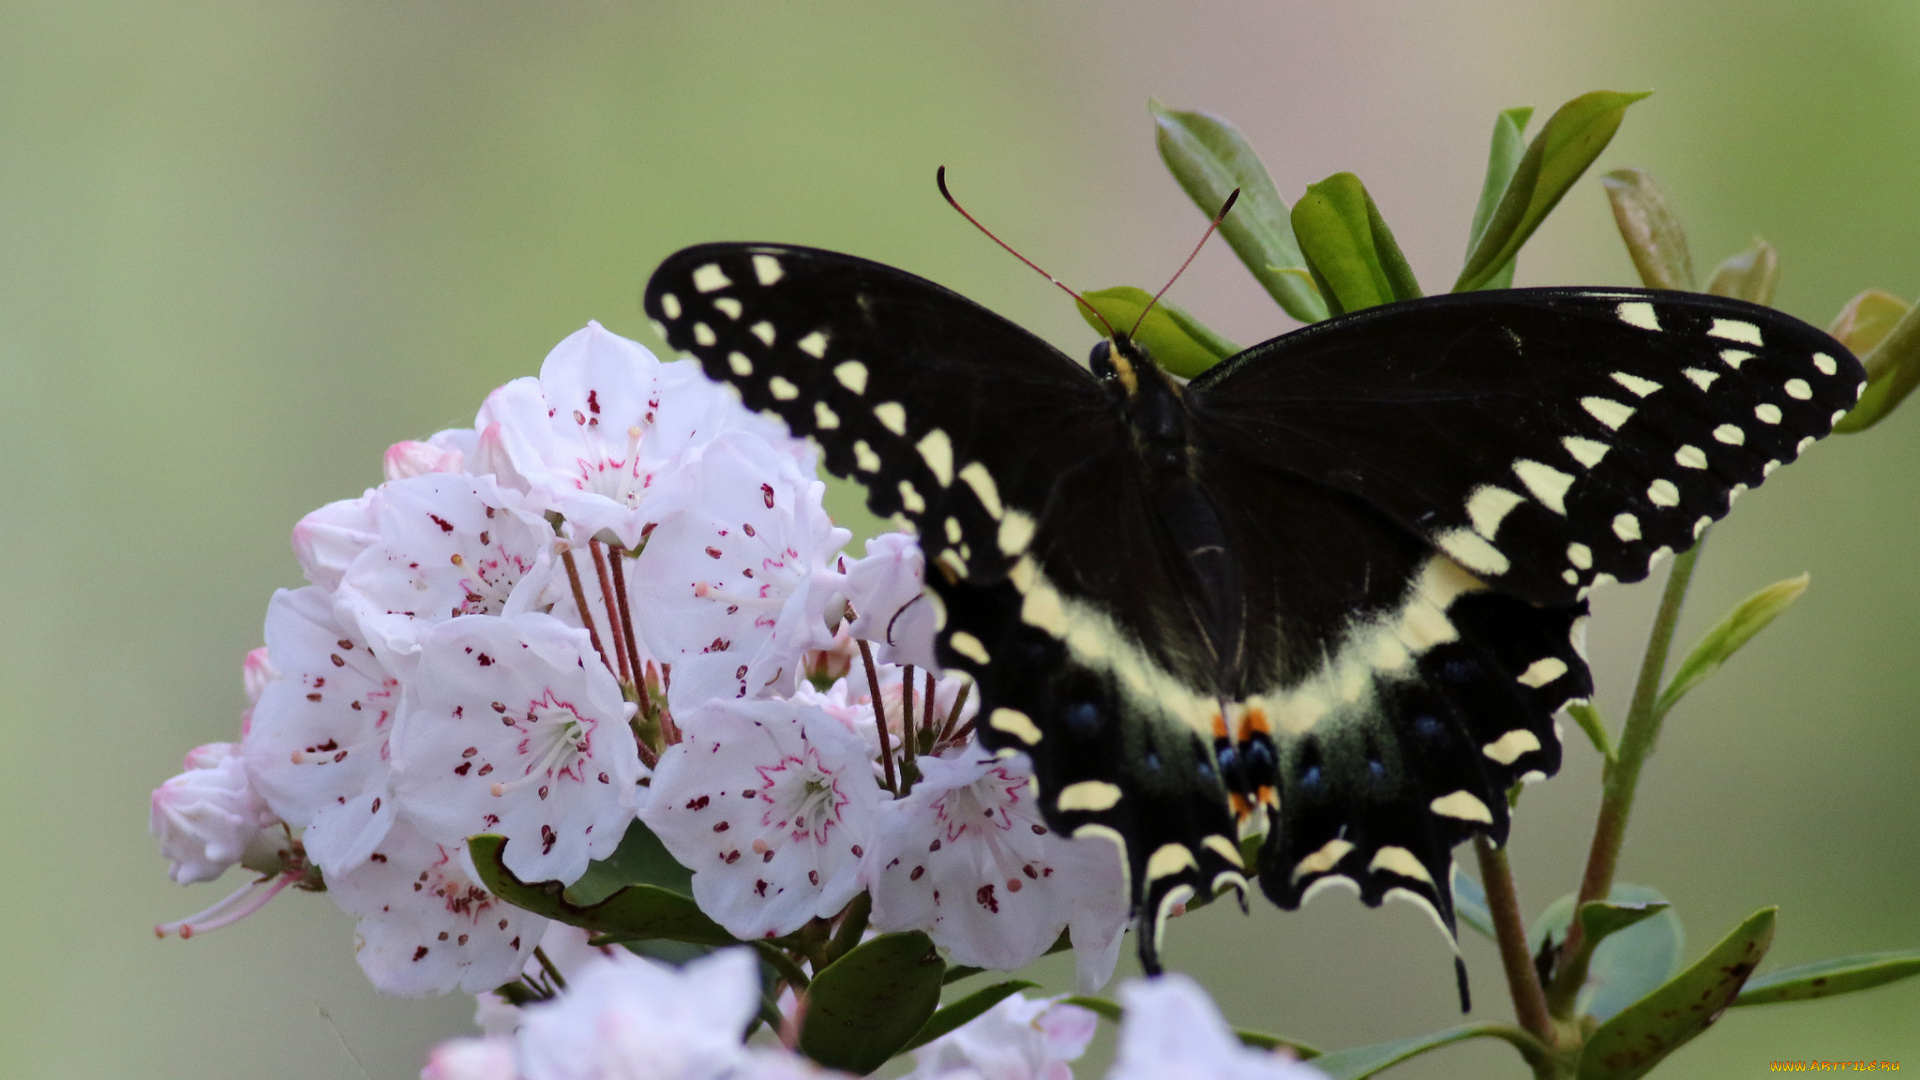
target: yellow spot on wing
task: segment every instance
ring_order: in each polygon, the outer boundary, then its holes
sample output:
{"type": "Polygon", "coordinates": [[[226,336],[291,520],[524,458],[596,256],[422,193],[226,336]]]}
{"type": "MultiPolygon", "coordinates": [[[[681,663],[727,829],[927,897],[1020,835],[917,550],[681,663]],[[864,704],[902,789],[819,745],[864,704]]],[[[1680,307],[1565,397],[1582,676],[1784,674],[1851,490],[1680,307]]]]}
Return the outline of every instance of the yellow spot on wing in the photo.
{"type": "Polygon", "coordinates": [[[1506,733],[1499,739],[1482,747],[1483,754],[1490,759],[1504,765],[1510,765],[1522,755],[1541,749],[1541,745],[1537,736],[1527,729],[1516,729],[1506,733]]]}
{"type": "Polygon", "coordinates": [[[1056,810],[1063,812],[1098,812],[1110,809],[1121,801],[1123,791],[1116,785],[1108,782],[1091,780],[1074,783],[1062,789],[1056,803],[1056,810]]]}
{"type": "Polygon", "coordinates": [[[1431,885],[1433,880],[1425,867],[1412,852],[1405,848],[1396,846],[1386,846],[1379,849],[1369,865],[1371,871],[1387,871],[1431,885]]]}
{"type": "Polygon", "coordinates": [[[1030,716],[1023,712],[1012,708],[1001,707],[995,709],[989,717],[989,726],[1013,737],[1030,746],[1035,745],[1042,741],[1042,733],[1030,716]]]}
{"type": "Polygon", "coordinates": [[[1435,814],[1462,820],[1492,824],[1494,819],[1490,810],[1482,800],[1464,789],[1433,800],[1430,804],[1430,810],[1435,814]]]}
{"type": "Polygon", "coordinates": [[[1186,871],[1197,868],[1197,862],[1192,851],[1183,844],[1170,843],[1163,845],[1150,856],[1147,863],[1146,876],[1150,882],[1178,875],[1186,871]]]}
{"type": "Polygon", "coordinates": [[[1296,882],[1301,878],[1311,874],[1323,873],[1334,868],[1355,847],[1351,842],[1337,838],[1329,841],[1318,850],[1299,861],[1293,869],[1292,878],[1296,882]]]}

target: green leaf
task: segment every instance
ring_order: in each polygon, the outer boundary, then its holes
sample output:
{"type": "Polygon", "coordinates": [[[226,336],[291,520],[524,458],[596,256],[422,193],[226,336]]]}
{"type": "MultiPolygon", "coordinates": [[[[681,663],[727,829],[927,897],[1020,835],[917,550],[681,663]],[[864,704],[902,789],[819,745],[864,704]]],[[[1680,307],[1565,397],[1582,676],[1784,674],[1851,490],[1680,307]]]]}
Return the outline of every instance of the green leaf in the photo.
{"type": "Polygon", "coordinates": [[[1221,234],[1259,282],[1289,315],[1307,324],[1327,318],[1327,306],[1304,273],[1306,262],[1294,237],[1288,211],[1263,163],[1243,135],[1228,121],[1206,113],[1169,110],[1155,100],[1148,105],[1156,124],[1156,140],[1161,156],[1180,185],[1210,219],[1236,187],[1241,191],[1240,199],[1220,227],[1221,234]]]}
{"type": "Polygon", "coordinates": [[[906,1051],[915,1049],[954,1030],[980,1016],[1005,999],[1020,991],[1037,988],[1039,984],[1023,980],[1009,980],[986,987],[940,1009],[932,1015],[921,1029],[901,1050],[906,1051]]]}
{"type": "Polygon", "coordinates": [[[1691,291],[1695,289],[1694,272],[1683,229],[1669,199],[1649,174],[1641,169],[1628,168],[1610,172],[1601,177],[1617,226],[1643,283],[1650,288],[1691,291]]]}
{"type": "Polygon", "coordinates": [[[1742,1006],[1810,1000],[1865,990],[1920,974],[1920,950],[1901,951],[1836,958],[1786,969],[1750,979],[1732,1004],[1742,1006]]]}
{"type": "Polygon", "coordinates": [[[1313,1060],[1313,1067],[1334,1080],[1361,1080],[1423,1053],[1470,1039],[1490,1037],[1503,1039],[1516,1047],[1530,1063],[1545,1054],[1544,1047],[1524,1032],[1502,1024],[1478,1023],[1459,1026],[1427,1035],[1325,1053],[1313,1060]]]}
{"type": "Polygon", "coordinates": [[[1770,307],[1776,294],[1779,274],[1779,260],[1777,250],[1762,238],[1756,237],[1749,248],[1725,260],[1717,267],[1708,284],[1707,290],[1710,294],[1740,299],[1770,307]]]}
{"type": "MultiPolygon", "coordinates": [[[[1582,910],[1583,926],[1594,925],[1613,929],[1586,954],[1585,973],[1574,1000],[1576,1012],[1605,1020],[1667,981],[1680,967],[1684,946],[1684,931],[1677,914],[1662,894],[1649,887],[1615,883],[1606,902],[1586,904],[1582,910]],[[1650,909],[1647,914],[1634,919],[1623,913],[1636,908],[1650,909]],[[1613,913],[1588,913],[1588,908],[1613,908],[1613,913]]],[[[1575,899],[1571,894],[1552,902],[1532,924],[1528,936],[1530,953],[1537,955],[1548,933],[1556,943],[1565,941],[1575,899]]],[[[1570,958],[1569,975],[1579,975],[1577,958],[1570,958]]]]}
{"type": "Polygon", "coordinates": [[[1527,148],[1454,286],[1456,293],[1488,287],[1501,267],[1512,261],[1530,236],[1613,137],[1628,106],[1648,94],[1599,91],[1577,97],[1557,110],[1527,148]]]}
{"type": "Polygon", "coordinates": [[[736,939],[703,913],[690,897],[654,885],[635,885],[621,889],[596,904],[583,905],[570,902],[559,882],[523,883],[513,875],[500,860],[507,840],[499,836],[483,835],[470,838],[468,848],[483,884],[493,894],[523,909],[621,941],[663,939],[707,945],[734,944],[736,939]]]}
{"type": "Polygon", "coordinates": [[[1121,1006],[1111,1000],[1090,995],[1074,995],[1061,999],[1066,1003],[1088,1009],[1110,1023],[1117,1024],[1124,1018],[1124,1011],[1121,1006]]]}
{"type": "Polygon", "coordinates": [[[1608,761],[1616,760],[1616,751],[1602,715],[1589,701],[1568,705],[1567,710],[1588,737],[1596,750],[1608,761]]]}
{"type": "Polygon", "coordinates": [[[1415,299],[1421,295],[1416,279],[1371,197],[1355,174],[1342,172],[1310,186],[1292,211],[1292,227],[1317,282],[1321,282],[1330,310],[1348,312],[1397,300],[1415,299]]]}
{"type": "Polygon", "coordinates": [[[1713,1024],[1733,1001],[1771,944],[1776,908],[1766,908],[1753,915],[1684,972],[1600,1025],[1586,1041],[1578,1073],[1579,1080],[1635,1080],[1653,1069],[1665,1057],[1713,1024]]]}
{"type": "Polygon", "coordinates": [[[1452,876],[1452,888],[1457,919],[1491,940],[1497,940],[1497,933],[1494,927],[1483,885],[1460,871],[1456,863],[1452,876]]]}
{"type": "MultiPolygon", "coordinates": [[[[1496,118],[1490,146],[1487,170],[1471,226],[1468,250],[1469,255],[1479,242],[1525,151],[1524,130],[1534,111],[1531,107],[1519,107],[1502,111],[1496,118]]],[[[1510,288],[1516,263],[1508,259],[1482,287],[1495,289],[1510,288]]]]}
{"type": "Polygon", "coordinates": [[[800,1052],[821,1065],[863,1075],[876,1069],[909,1044],[926,1026],[938,1007],[945,966],[926,934],[916,931],[875,936],[816,973],[809,989],[799,1042],[800,1052]]]}
{"type": "Polygon", "coordinates": [[[1810,575],[1804,574],[1775,583],[1744,599],[1699,641],[1677,668],[1674,676],[1655,704],[1655,715],[1664,715],[1687,693],[1710,677],[1730,657],[1789,607],[1809,587],[1810,575]]]}
{"type": "Polygon", "coordinates": [[[1828,332],[1857,356],[1869,355],[1885,338],[1908,311],[1909,305],[1895,295],[1879,289],[1869,289],[1858,294],[1847,302],[1828,328],[1828,332]]]}
{"type": "Polygon", "coordinates": [[[569,902],[581,905],[597,904],[624,887],[635,884],[655,885],[684,895],[690,894],[692,872],[675,860],[655,834],[641,820],[635,819],[629,826],[615,852],[606,859],[590,863],[585,874],[566,889],[565,896],[569,902]]]}
{"type": "MultiPolygon", "coordinates": [[[[1891,414],[1920,382],[1920,307],[1910,307],[1903,311],[1900,317],[1867,352],[1863,353],[1845,338],[1840,338],[1860,357],[1867,374],[1868,385],[1859,402],[1834,427],[1835,433],[1851,433],[1865,430],[1891,414]]],[[[1848,309],[1860,303],[1860,297],[1848,309]]]]}
{"type": "Polygon", "coordinates": [[[1109,326],[1122,334],[1139,322],[1133,339],[1144,346],[1159,366],[1184,378],[1192,378],[1242,349],[1214,332],[1188,313],[1163,300],[1147,309],[1153,295],[1139,288],[1122,286],[1084,293],[1085,300],[1098,312],[1098,318],[1083,305],[1074,305],[1088,324],[1104,334],[1109,326]],[[1143,310],[1148,311],[1144,322],[1139,318],[1143,310]]]}

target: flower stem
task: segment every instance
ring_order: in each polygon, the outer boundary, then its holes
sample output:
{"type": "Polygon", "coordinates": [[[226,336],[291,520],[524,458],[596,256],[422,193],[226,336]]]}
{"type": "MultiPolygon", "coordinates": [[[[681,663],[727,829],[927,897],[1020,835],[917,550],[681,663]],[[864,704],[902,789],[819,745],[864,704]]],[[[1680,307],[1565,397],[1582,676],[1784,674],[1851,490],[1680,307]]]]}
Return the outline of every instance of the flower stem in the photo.
{"type": "Polygon", "coordinates": [[[1580,987],[1573,984],[1567,960],[1577,955],[1582,946],[1583,931],[1577,913],[1581,905],[1610,895],[1642,768],[1654,748],[1665,714],[1655,708],[1674,634],[1700,551],[1705,543],[1705,536],[1693,548],[1674,559],[1648,639],[1640,671],[1614,757],[1604,764],[1602,797],[1589,857],[1575,906],[1575,915],[1561,951],[1561,975],[1550,989],[1549,1004],[1556,1016],[1569,1016],[1580,987]]]}
{"type": "Polygon", "coordinates": [[[900,788],[896,777],[890,742],[890,736],[884,712],[884,707],[876,668],[869,644],[865,639],[858,639],[857,644],[863,660],[870,689],[885,775],[885,786],[890,793],[900,795],[900,788]]]}
{"type": "Polygon", "coordinates": [[[598,633],[585,597],[578,567],[570,544],[564,539],[555,544],[567,571],[573,597],[583,623],[589,634],[592,646],[609,670],[615,670],[615,665],[609,659],[598,633]]]}
{"type": "Polygon", "coordinates": [[[1524,1030],[1549,1048],[1556,1040],[1545,996],[1528,949],[1525,927],[1510,866],[1504,849],[1497,848],[1483,836],[1476,836],[1474,842],[1489,910],[1496,932],[1503,968],[1514,1004],[1516,1018],[1524,1030]]]}

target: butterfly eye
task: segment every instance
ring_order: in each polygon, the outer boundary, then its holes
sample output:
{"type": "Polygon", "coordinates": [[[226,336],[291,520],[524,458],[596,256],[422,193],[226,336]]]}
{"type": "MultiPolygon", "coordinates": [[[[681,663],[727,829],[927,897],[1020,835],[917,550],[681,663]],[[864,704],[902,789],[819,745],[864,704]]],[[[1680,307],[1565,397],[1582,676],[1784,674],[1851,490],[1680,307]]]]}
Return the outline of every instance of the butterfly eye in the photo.
{"type": "Polygon", "coordinates": [[[1111,379],[1118,376],[1118,372],[1111,359],[1112,345],[1110,340],[1102,339],[1093,346],[1090,356],[1090,369],[1100,379],[1111,379]]]}

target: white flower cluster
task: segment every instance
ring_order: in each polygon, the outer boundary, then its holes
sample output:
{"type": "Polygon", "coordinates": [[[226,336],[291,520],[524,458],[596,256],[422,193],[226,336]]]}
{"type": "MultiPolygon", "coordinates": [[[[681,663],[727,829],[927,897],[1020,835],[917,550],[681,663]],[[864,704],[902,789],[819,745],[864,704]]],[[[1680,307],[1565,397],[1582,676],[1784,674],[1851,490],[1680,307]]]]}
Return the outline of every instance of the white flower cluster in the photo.
{"type": "MultiPolygon", "coordinates": [[[[804,1080],[850,1080],[849,1074],[820,1069],[782,1045],[748,1046],[742,1041],[761,1006],[758,967],[750,952],[739,949],[714,954],[677,970],[630,954],[591,959],[575,970],[570,987],[558,1000],[521,1009],[509,1030],[442,1043],[430,1056],[421,1080],[804,1080]]],[[[1242,1045],[1202,990],[1182,975],[1128,983],[1120,993],[1125,1009],[1112,1080],[1325,1080],[1324,1074],[1280,1052],[1265,1052],[1242,1045]]],[[[1080,1006],[1016,993],[965,1025],[913,1051],[916,1064],[905,1080],[1073,1080],[1071,1064],[1082,1056],[1096,1031],[1097,1017],[1080,1006]]]]}
{"type": "MultiPolygon", "coordinates": [[[[261,649],[246,660],[249,707],[240,743],[200,748],[153,796],[152,828],[180,883],[211,880],[238,862],[260,876],[204,913],[158,929],[185,936],[234,921],[289,886],[324,890],[357,920],[361,966],[383,993],[483,992],[521,978],[548,923],[487,893],[466,849],[470,835],[503,835],[503,865],[521,880],[571,882],[614,851],[637,818],[690,870],[698,906],[741,940],[788,935],[870,893],[873,929],[926,931],[954,963],[1010,970],[1043,954],[1068,930],[1088,989],[1111,977],[1128,911],[1122,865],[1112,845],[1059,838],[1040,819],[1025,758],[996,759],[975,741],[965,681],[930,671],[933,629],[913,538],[883,535],[856,561],[840,555],[849,535],[826,517],[812,449],[705,377],[693,361],[666,362],[593,323],[557,346],[539,372],[493,391],[472,426],[390,448],[381,486],[307,515],[292,540],[309,585],[273,596],[261,649]]],[[[549,1076],[534,1056],[517,1068],[549,1076]]]]}

